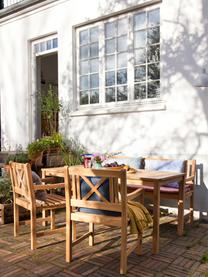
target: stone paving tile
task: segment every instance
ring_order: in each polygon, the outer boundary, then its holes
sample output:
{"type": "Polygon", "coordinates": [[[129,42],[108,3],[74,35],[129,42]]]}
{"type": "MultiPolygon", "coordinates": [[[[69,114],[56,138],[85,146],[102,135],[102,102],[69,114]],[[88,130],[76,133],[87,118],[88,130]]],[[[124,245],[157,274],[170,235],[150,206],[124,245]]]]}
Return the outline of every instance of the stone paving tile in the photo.
{"type": "MultiPolygon", "coordinates": [[[[94,277],[115,277],[120,276],[119,272],[120,254],[120,232],[117,228],[110,229],[104,226],[96,227],[95,246],[89,247],[87,239],[73,249],[73,261],[69,264],[65,262],[65,247],[64,234],[55,234],[52,236],[42,238],[38,238],[38,249],[34,251],[30,251],[30,241],[29,226],[21,226],[20,231],[21,235],[15,238],[13,236],[13,225],[9,224],[0,226],[0,277],[38,277],[42,276],[47,277],[53,276],[68,277],[83,277],[87,276],[94,277]]],[[[175,224],[163,224],[161,228],[160,251],[158,255],[153,255],[151,251],[152,246],[151,229],[144,234],[142,249],[142,255],[139,256],[132,252],[128,259],[128,271],[127,276],[134,277],[208,277],[208,263],[201,263],[202,256],[208,252],[208,224],[195,222],[192,228],[187,223],[184,237],[177,237],[177,229],[175,224]]],[[[85,224],[78,224],[78,234],[83,234],[89,227],[85,224]]],[[[64,218],[65,214],[63,212],[60,216],[60,220],[64,218]]],[[[129,244],[132,242],[132,236],[129,240],[129,244]]]]}

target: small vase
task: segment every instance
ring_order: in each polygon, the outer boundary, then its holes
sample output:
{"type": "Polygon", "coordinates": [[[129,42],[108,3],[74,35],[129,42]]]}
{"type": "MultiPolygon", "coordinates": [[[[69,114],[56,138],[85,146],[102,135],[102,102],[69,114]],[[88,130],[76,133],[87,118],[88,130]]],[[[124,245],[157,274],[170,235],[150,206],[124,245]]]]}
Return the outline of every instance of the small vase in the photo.
{"type": "Polygon", "coordinates": [[[94,162],[93,165],[93,167],[97,169],[102,167],[102,164],[97,162],[94,162]]]}

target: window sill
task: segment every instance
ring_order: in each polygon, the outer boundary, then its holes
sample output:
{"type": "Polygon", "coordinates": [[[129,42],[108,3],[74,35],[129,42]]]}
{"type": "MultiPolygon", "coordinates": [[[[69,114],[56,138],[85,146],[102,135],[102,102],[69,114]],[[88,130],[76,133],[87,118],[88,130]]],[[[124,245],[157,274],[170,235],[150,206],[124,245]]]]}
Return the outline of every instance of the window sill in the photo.
{"type": "Polygon", "coordinates": [[[96,107],[92,105],[91,106],[86,108],[82,108],[76,111],[69,114],[71,117],[88,116],[104,115],[109,114],[131,113],[147,111],[156,111],[165,110],[166,108],[165,102],[161,100],[156,100],[155,102],[147,103],[139,103],[120,105],[116,105],[109,107],[98,106],[96,107]]]}

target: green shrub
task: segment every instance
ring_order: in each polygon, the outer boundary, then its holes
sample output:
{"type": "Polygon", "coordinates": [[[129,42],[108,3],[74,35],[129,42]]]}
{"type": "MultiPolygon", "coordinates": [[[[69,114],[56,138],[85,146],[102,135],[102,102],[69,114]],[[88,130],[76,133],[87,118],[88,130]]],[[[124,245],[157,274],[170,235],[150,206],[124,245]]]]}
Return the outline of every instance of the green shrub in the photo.
{"type": "Polygon", "coordinates": [[[12,202],[12,188],[11,181],[9,177],[0,177],[0,203],[8,203],[12,202]]]}
{"type": "Polygon", "coordinates": [[[20,152],[18,153],[12,154],[8,155],[8,156],[5,163],[8,164],[9,164],[10,161],[22,163],[27,163],[29,160],[28,154],[24,152],[20,152]]]}
{"type": "Polygon", "coordinates": [[[77,139],[69,138],[71,139],[67,139],[63,140],[62,147],[61,145],[62,154],[65,164],[69,166],[81,164],[82,162],[82,154],[86,153],[86,149],[77,139]]]}

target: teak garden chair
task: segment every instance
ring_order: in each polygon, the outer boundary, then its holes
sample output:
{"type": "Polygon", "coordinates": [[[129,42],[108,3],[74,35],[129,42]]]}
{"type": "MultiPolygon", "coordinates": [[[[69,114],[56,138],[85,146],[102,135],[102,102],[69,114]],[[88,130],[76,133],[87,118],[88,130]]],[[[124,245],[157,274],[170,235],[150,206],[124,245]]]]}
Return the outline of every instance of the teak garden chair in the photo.
{"type": "MultiPolygon", "coordinates": [[[[161,199],[172,199],[177,201],[178,213],[178,234],[181,235],[183,234],[184,226],[184,213],[185,203],[186,199],[189,199],[189,219],[190,223],[193,223],[194,215],[194,196],[195,184],[196,164],[196,160],[185,160],[184,163],[184,169],[185,177],[183,186],[182,195],[179,194],[179,188],[175,187],[163,186],[160,189],[160,195],[161,199]]],[[[153,196],[153,188],[151,187],[143,187],[145,192],[145,196],[152,198],[153,196]]],[[[174,160],[168,159],[162,159],[165,161],[172,161],[174,160]]],[[[150,158],[145,158],[148,159],[152,159],[150,158]]],[[[151,158],[154,159],[156,158],[151,158]]]]}
{"type": "MultiPolygon", "coordinates": [[[[66,183],[66,262],[72,262],[72,247],[86,238],[89,237],[89,244],[91,247],[94,243],[94,224],[100,224],[110,226],[119,226],[121,229],[121,248],[120,273],[125,274],[127,270],[127,257],[133,250],[137,249],[139,254],[141,250],[141,243],[142,237],[138,234],[136,243],[127,250],[127,229],[128,225],[127,206],[127,199],[126,172],[125,170],[101,169],[97,169],[73,167],[69,167],[69,173],[68,180],[66,183]],[[75,221],[89,223],[89,232],[75,240],[72,233],[73,225],[75,221]]],[[[142,195],[140,194],[144,191],[140,188],[129,195],[129,200],[142,195]]]]}
{"type": "MultiPolygon", "coordinates": [[[[66,204],[64,197],[56,194],[47,193],[46,199],[44,201],[35,199],[35,193],[37,190],[41,190],[61,188],[65,187],[65,183],[52,184],[48,184],[34,185],[32,179],[32,173],[30,164],[26,163],[27,164],[20,163],[10,162],[10,175],[12,182],[13,194],[14,216],[14,236],[16,237],[19,231],[19,224],[20,226],[19,217],[19,206],[20,206],[30,211],[30,217],[31,239],[31,250],[37,249],[36,237],[47,235],[50,233],[65,231],[65,228],[59,228],[55,229],[55,209],[65,208],[66,204]],[[36,232],[36,223],[40,221],[43,222],[47,221],[51,221],[51,230],[48,230],[36,232]],[[37,210],[44,211],[50,210],[50,217],[42,218],[36,218],[36,214],[37,210]]],[[[58,168],[57,177],[62,170],[62,176],[67,175],[67,167],[58,168]]],[[[53,176],[56,176],[56,173],[55,170],[53,176]]]]}

